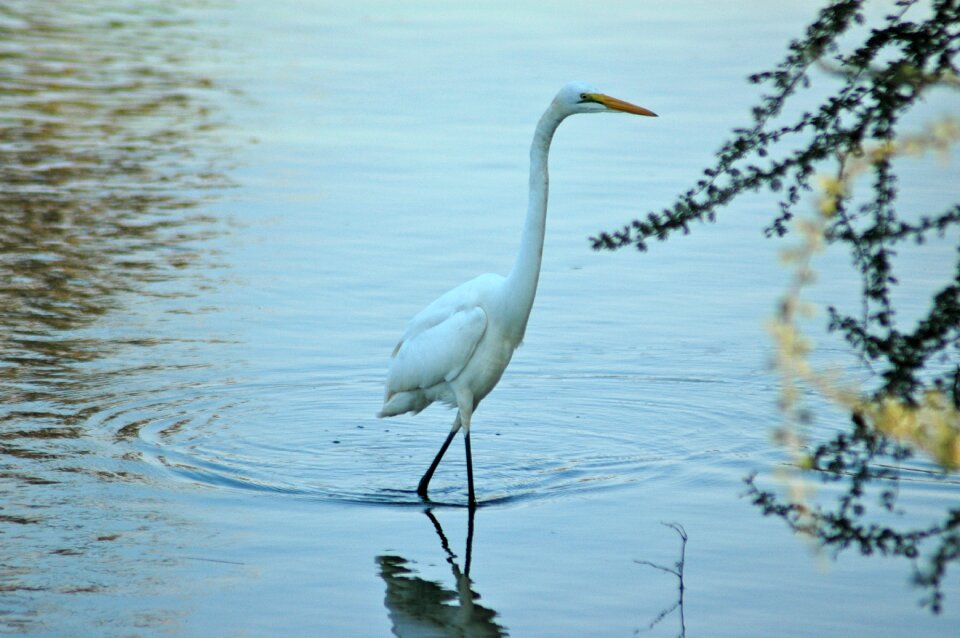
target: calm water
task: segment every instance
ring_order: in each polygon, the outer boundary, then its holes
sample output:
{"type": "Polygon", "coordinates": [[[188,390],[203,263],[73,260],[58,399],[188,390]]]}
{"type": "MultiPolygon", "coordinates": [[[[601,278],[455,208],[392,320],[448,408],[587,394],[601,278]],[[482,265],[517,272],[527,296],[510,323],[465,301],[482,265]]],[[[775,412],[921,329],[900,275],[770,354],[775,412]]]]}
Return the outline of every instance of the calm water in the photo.
{"type": "MultiPolygon", "coordinates": [[[[830,562],[741,499],[743,477],[755,470],[770,487],[783,456],[769,441],[776,391],[763,324],[787,280],[775,257],[781,245],[760,239],[771,202],[756,198],[727,211],[722,222],[643,254],[593,254],[585,237],[667,203],[692,180],[756,96],[743,77],[772,64],[816,10],[812,2],[774,9],[767,3],[610,4],[599,10],[579,3],[502,3],[452,11],[431,3],[361,2],[349,8],[294,0],[174,2],[147,8],[118,0],[71,4],[18,0],[0,8],[0,322],[0,630],[38,635],[291,635],[676,636],[682,630],[675,578],[642,562],[671,566],[681,554],[680,537],[661,522],[679,522],[687,531],[683,621],[688,636],[957,635],[960,582],[952,573],[940,618],[919,609],[906,564],[847,555],[830,562]],[[533,124],[558,86],[577,77],[661,113],[661,118],[580,117],[563,124],[553,148],[551,207],[541,286],[523,349],[474,419],[474,459],[480,508],[472,521],[463,507],[466,480],[459,441],[433,480],[436,507],[426,511],[412,491],[454,415],[437,407],[417,416],[376,421],[387,358],[407,319],[439,293],[480,272],[509,268],[525,207],[526,155],[533,124]]],[[[907,259],[908,302],[920,309],[932,280],[951,265],[956,237],[907,259]]],[[[958,164],[912,163],[922,188],[903,196],[926,204],[952,201],[958,164]]],[[[824,255],[817,297],[842,303],[857,288],[843,255],[824,255]]],[[[956,485],[921,481],[900,490],[919,516],[959,497],[956,485]]],[[[956,111],[956,96],[938,95],[919,116],[956,111]]],[[[842,348],[822,339],[820,357],[844,365],[842,348]]]]}

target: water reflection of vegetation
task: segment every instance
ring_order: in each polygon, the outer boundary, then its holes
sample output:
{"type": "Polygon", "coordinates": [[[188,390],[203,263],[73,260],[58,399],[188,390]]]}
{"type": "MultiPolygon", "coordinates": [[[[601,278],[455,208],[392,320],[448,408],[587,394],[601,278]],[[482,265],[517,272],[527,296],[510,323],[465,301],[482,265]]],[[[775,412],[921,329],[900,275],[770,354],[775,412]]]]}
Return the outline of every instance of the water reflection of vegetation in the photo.
{"type": "Polygon", "coordinates": [[[4,382],[104,355],[117,344],[71,335],[118,305],[121,292],[144,291],[143,283],[167,279],[199,258],[191,244],[211,230],[207,219],[188,212],[198,204],[197,188],[222,185],[222,177],[210,166],[211,154],[203,147],[213,120],[202,94],[214,87],[209,79],[181,72],[184,33],[162,29],[177,15],[171,9],[157,14],[141,9],[124,11],[118,2],[83,3],[83,8],[33,0],[0,6],[0,88],[5,114],[0,126],[0,316],[5,335],[0,345],[0,376],[4,382]]]}
{"type": "MultiPolygon", "coordinates": [[[[147,335],[98,331],[97,326],[112,313],[146,296],[194,295],[198,266],[208,261],[202,242],[217,230],[214,221],[197,211],[211,189],[224,186],[212,98],[220,92],[214,82],[192,70],[190,56],[207,41],[186,16],[198,3],[139,4],[113,0],[66,3],[53,0],[12,0],[0,4],[0,187],[0,480],[13,487],[0,506],[0,534],[8,551],[0,558],[0,627],[21,631],[43,628],[66,594],[98,592],[142,584],[148,591],[160,583],[150,563],[163,563],[158,554],[134,549],[137,542],[160,547],[166,523],[175,527],[147,498],[123,499],[118,491],[132,473],[122,458],[111,458],[84,429],[91,415],[112,401],[110,379],[126,372],[104,364],[95,372],[88,363],[162,341],[147,335]],[[131,529],[129,520],[154,519],[151,529],[131,529]]],[[[86,603],[92,625],[116,626],[123,621],[101,603],[86,603]]],[[[173,612],[157,609],[142,613],[164,624],[173,612]]]]}
{"type": "Polygon", "coordinates": [[[472,550],[475,510],[470,508],[468,512],[468,526],[464,567],[461,569],[438,520],[429,510],[425,512],[434,526],[452,571],[456,589],[446,589],[442,584],[415,576],[407,560],[399,556],[387,555],[377,557],[380,573],[387,586],[385,602],[396,636],[480,636],[497,637],[507,635],[506,630],[495,621],[496,612],[476,602],[479,596],[473,589],[473,584],[469,576],[472,550]]]}
{"type": "MultiPolygon", "coordinates": [[[[688,535],[684,527],[678,523],[662,523],[663,525],[672,529],[677,533],[681,540],[680,558],[670,567],[657,564],[644,560],[635,560],[639,564],[646,565],[665,573],[672,575],[677,578],[678,588],[677,600],[670,606],[663,609],[648,625],[646,629],[651,630],[673,612],[678,611],[680,629],[677,634],[678,638],[686,638],[685,627],[684,603],[685,585],[684,581],[685,553],[688,535]]],[[[639,633],[639,629],[635,634],[639,633]]]]}

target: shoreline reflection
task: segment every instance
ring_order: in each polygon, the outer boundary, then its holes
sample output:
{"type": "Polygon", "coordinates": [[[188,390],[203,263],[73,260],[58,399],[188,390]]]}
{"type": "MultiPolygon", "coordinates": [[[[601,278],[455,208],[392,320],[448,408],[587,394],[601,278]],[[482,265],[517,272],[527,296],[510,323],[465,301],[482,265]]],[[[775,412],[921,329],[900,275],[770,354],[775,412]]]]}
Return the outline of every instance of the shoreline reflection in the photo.
{"type": "MultiPolygon", "coordinates": [[[[145,352],[159,350],[171,340],[155,333],[157,318],[200,291],[212,262],[208,239],[219,234],[218,221],[201,210],[215,191],[228,185],[223,169],[226,150],[214,134],[218,126],[216,103],[226,93],[196,66],[215,43],[193,19],[198,4],[180,1],[150,6],[117,0],[66,3],[53,0],[10,0],[0,4],[0,96],[5,111],[0,121],[0,487],[0,534],[6,550],[0,558],[0,629],[86,634],[80,627],[163,626],[181,615],[167,600],[130,609],[130,591],[142,596],[177,590],[162,577],[173,565],[162,550],[182,540],[191,523],[177,516],[145,478],[149,471],[97,429],[93,418],[132,397],[137,382],[141,393],[156,392],[158,378],[143,361],[145,352]]],[[[154,355],[166,370],[178,369],[177,358],[154,355]]]]}

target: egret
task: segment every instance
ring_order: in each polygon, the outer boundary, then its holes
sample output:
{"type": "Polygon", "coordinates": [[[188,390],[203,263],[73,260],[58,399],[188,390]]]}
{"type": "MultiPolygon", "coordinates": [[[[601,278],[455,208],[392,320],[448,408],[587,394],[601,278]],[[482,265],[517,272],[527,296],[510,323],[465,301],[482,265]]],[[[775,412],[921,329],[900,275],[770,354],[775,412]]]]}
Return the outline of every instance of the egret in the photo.
{"type": "Polygon", "coordinates": [[[418,485],[417,492],[425,501],[431,478],[457,432],[463,429],[468,485],[468,506],[476,506],[470,443],[470,429],[473,414],[481,400],[495,387],[523,338],[537,289],[542,259],[548,196],[548,153],[554,133],[564,118],[577,113],[621,112],[656,117],[652,111],[606,95],[586,83],[570,82],[559,91],[539,120],[535,130],[530,151],[528,208],[522,230],[518,255],[508,275],[487,274],[481,275],[449,291],[430,304],[411,320],[393,352],[387,376],[384,403],[377,417],[388,417],[410,412],[416,414],[437,400],[458,410],[447,437],[418,485]]]}

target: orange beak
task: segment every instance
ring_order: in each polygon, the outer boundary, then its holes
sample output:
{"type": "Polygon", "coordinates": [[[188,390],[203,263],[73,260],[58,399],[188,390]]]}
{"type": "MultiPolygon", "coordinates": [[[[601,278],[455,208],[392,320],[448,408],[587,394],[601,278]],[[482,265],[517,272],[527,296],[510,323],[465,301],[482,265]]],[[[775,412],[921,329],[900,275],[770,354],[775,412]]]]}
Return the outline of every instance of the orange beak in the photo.
{"type": "Polygon", "coordinates": [[[596,93],[589,95],[590,99],[605,106],[610,109],[633,114],[645,116],[657,117],[657,114],[650,110],[613,97],[602,94],[596,93]]]}

